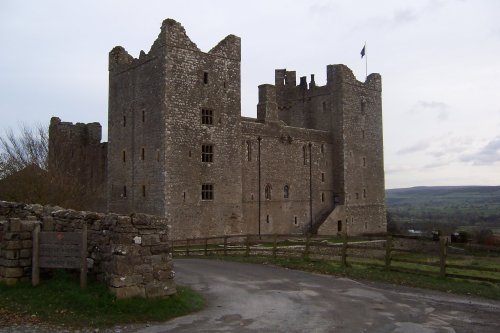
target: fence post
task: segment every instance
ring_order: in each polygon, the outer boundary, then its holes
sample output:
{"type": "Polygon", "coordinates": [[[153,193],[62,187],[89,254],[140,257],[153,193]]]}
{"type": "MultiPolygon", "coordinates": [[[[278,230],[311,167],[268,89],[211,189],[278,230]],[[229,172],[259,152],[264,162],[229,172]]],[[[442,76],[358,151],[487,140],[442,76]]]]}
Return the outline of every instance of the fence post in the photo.
{"type": "Polygon", "coordinates": [[[385,247],[386,245],[385,258],[385,266],[386,270],[390,270],[391,259],[392,241],[392,235],[388,234],[386,238],[386,242],[385,247]]]}
{"type": "Polygon", "coordinates": [[[33,240],[32,247],[33,252],[32,255],[32,285],[38,285],[40,280],[39,276],[40,272],[39,265],[39,239],[40,227],[40,223],[35,223],[35,228],[32,235],[33,240]]]}
{"type": "Polygon", "coordinates": [[[208,256],[208,238],[205,238],[204,249],[204,255],[207,256],[208,256]]]}
{"type": "Polygon", "coordinates": [[[246,247],[245,256],[247,256],[248,257],[250,253],[250,235],[246,235],[246,247]]]}
{"type": "Polygon", "coordinates": [[[341,255],[342,255],[341,261],[341,265],[344,267],[347,267],[348,265],[346,257],[347,257],[347,248],[348,244],[347,243],[347,235],[345,232],[343,235],[342,251],[341,255]]]}
{"type": "Polygon", "coordinates": [[[306,242],[303,255],[304,260],[309,260],[309,251],[310,239],[310,235],[308,232],[306,235],[306,242]]]}
{"type": "Polygon", "coordinates": [[[223,251],[224,256],[227,256],[227,238],[229,237],[225,236],[224,237],[224,253],[223,251]]]}
{"type": "Polygon", "coordinates": [[[186,256],[189,256],[190,254],[189,249],[190,243],[190,239],[186,239],[186,256]]]}
{"type": "Polygon", "coordinates": [[[276,259],[277,249],[277,234],[274,234],[273,245],[273,258],[276,259]]]}
{"type": "Polygon", "coordinates": [[[440,276],[442,277],[446,277],[446,269],[447,243],[447,237],[440,236],[440,276]]]}

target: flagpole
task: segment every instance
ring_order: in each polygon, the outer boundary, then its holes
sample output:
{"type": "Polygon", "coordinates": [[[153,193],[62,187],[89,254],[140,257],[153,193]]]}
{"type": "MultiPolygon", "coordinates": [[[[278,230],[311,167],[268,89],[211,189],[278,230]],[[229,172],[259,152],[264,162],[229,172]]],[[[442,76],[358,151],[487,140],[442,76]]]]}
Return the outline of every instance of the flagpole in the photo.
{"type": "Polygon", "coordinates": [[[366,47],[366,40],[365,43],[365,47],[364,45],[365,51],[365,82],[367,78],[367,61],[368,55],[366,47]]]}

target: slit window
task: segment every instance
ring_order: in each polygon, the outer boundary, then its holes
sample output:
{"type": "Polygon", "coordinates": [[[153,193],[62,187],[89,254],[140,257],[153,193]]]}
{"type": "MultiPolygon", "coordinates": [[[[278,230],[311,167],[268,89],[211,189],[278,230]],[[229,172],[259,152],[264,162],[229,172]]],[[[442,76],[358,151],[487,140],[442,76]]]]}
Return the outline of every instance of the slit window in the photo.
{"type": "Polygon", "coordinates": [[[250,140],[246,142],[247,148],[247,160],[250,161],[252,160],[252,144],[250,140]]]}
{"type": "Polygon", "coordinates": [[[142,110],[142,122],[145,122],[145,112],[146,111],[142,110]]]}
{"type": "Polygon", "coordinates": [[[321,173],[321,181],[324,182],[325,180],[325,174],[323,173],[321,173]]]}
{"type": "Polygon", "coordinates": [[[145,148],[141,148],[141,160],[144,160],[145,158],[145,148]]]}
{"type": "Polygon", "coordinates": [[[213,125],[213,110],[209,109],[202,109],[202,124],[213,125]]]}
{"type": "Polygon", "coordinates": [[[323,191],[321,194],[321,202],[324,202],[325,200],[325,196],[323,191]]]}
{"type": "Polygon", "coordinates": [[[213,162],[213,145],[202,145],[202,162],[206,162],[208,163],[213,162]]]}
{"type": "Polygon", "coordinates": [[[294,225],[298,225],[297,216],[294,216],[294,225]]]}
{"type": "Polygon", "coordinates": [[[126,116],[123,116],[123,127],[127,126],[126,125],[126,116]]]}
{"type": "Polygon", "coordinates": [[[366,167],[366,157],[363,157],[363,167],[366,167]]]}
{"type": "Polygon", "coordinates": [[[339,220],[337,222],[337,231],[340,232],[342,231],[342,222],[343,221],[339,220]]]}
{"type": "Polygon", "coordinates": [[[306,145],[303,145],[303,164],[306,165],[307,165],[307,150],[306,145]]]}
{"type": "Polygon", "coordinates": [[[146,197],[146,185],[142,185],[142,196],[145,197],[146,197]]]}
{"type": "Polygon", "coordinates": [[[363,198],[366,198],[366,189],[363,189],[363,198]]]}
{"type": "Polygon", "coordinates": [[[203,74],[203,80],[204,84],[208,84],[209,83],[209,79],[208,72],[205,71],[203,74]]]}
{"type": "Polygon", "coordinates": [[[160,153],[158,149],[157,148],[156,155],[156,159],[158,163],[160,160],[160,153]]]}
{"type": "Polygon", "coordinates": [[[324,144],[321,144],[321,153],[324,154],[325,153],[325,149],[324,144]]]}
{"type": "Polygon", "coordinates": [[[125,164],[126,160],[126,152],[124,149],[122,152],[122,160],[125,164]]]}
{"type": "Polygon", "coordinates": [[[213,184],[202,184],[202,188],[201,195],[202,200],[207,201],[213,200],[214,196],[214,189],[213,184]]]}
{"type": "Polygon", "coordinates": [[[290,186],[286,185],[284,187],[284,199],[288,199],[289,197],[289,187],[290,186]]]}
{"type": "Polygon", "coordinates": [[[127,187],[125,186],[123,186],[123,190],[122,195],[125,199],[127,196],[127,187]]]}
{"type": "Polygon", "coordinates": [[[266,223],[269,223],[270,222],[270,218],[269,215],[266,215],[266,223]]]}

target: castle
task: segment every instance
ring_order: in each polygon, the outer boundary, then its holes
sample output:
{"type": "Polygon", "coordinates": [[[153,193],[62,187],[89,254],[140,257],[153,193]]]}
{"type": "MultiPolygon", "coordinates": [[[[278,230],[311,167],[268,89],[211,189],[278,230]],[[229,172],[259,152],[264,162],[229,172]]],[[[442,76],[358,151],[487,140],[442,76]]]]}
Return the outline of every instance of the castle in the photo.
{"type": "Polygon", "coordinates": [[[343,65],[327,65],[327,84],[318,87],[313,77],[301,77],[297,86],[295,72],[281,69],[275,71],[275,83],[259,85],[257,119],[241,116],[240,38],[230,34],[207,53],[200,51],[187,35],[181,24],[169,18],[163,22],[160,34],[147,54],[141,51],[139,58],[132,58],[123,47],[114,47],[109,54],[109,84],[108,143],[100,143],[100,124],[64,124],[57,118],[52,119],[50,129],[50,158],[52,162],[78,174],[101,190],[107,211],[119,213],[141,212],[166,217],[172,226],[172,236],[176,238],[245,233],[301,233],[308,232],[328,234],[345,233],[351,234],[385,232],[384,179],[381,94],[381,78],[379,74],[370,74],[364,83],[357,81],[350,69],[343,65]],[[70,154],[72,162],[56,163],[70,154]]]}

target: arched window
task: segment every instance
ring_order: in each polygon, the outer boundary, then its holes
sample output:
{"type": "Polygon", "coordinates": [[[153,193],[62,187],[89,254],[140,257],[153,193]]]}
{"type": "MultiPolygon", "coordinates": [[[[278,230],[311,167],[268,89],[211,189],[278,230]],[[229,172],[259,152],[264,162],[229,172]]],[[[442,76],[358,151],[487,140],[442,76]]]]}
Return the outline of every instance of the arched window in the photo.
{"type": "Polygon", "coordinates": [[[271,194],[272,188],[270,184],[267,184],[265,188],[265,199],[267,200],[271,200],[271,194]]]}
{"type": "Polygon", "coordinates": [[[288,199],[289,197],[289,187],[290,186],[286,185],[284,187],[283,193],[284,191],[284,199],[288,199]]]}

